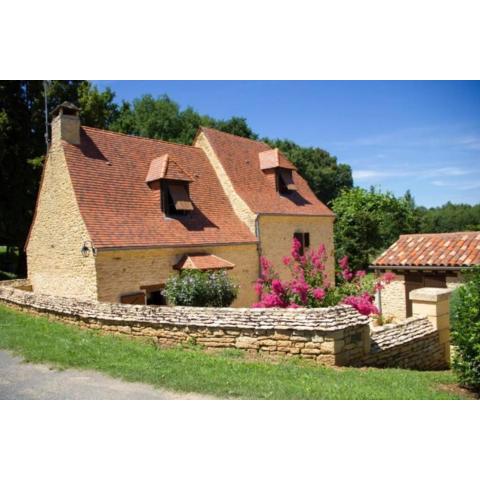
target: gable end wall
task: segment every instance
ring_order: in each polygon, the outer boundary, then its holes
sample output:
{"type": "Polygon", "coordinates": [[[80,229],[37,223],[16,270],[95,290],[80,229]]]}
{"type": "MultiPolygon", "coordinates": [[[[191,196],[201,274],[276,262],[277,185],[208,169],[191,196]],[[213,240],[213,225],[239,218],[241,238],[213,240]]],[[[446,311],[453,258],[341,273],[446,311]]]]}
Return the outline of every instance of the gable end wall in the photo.
{"type": "Polygon", "coordinates": [[[36,211],[27,246],[27,257],[28,275],[35,293],[77,298],[83,300],[97,300],[97,291],[95,261],[91,254],[88,258],[82,256],[81,249],[85,241],[91,241],[78,206],[61,143],[54,142],[51,148],[44,168],[43,179],[37,202],[36,211]]]}

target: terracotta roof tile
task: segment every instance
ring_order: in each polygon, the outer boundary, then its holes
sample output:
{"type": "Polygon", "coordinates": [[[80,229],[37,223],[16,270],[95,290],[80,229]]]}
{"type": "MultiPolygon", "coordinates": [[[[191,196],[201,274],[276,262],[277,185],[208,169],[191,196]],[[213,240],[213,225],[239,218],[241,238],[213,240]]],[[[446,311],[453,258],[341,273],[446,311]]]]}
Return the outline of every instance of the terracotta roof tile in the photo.
{"type": "Polygon", "coordinates": [[[234,213],[209,161],[202,150],[194,147],[127,135],[82,126],[80,145],[72,145],[64,142],[65,155],[79,206],[88,230],[96,247],[136,247],[190,245],[255,242],[256,238],[234,213]],[[194,177],[189,188],[194,211],[185,217],[166,218],[160,208],[160,190],[149,187],[145,182],[152,160],[166,155],[179,169],[194,177]]]}
{"type": "Polygon", "coordinates": [[[296,167],[280,152],[278,148],[270,149],[259,153],[260,167],[262,170],[279,167],[291,170],[296,170],[296,167]]]}
{"type": "Polygon", "coordinates": [[[179,270],[188,269],[209,270],[218,269],[231,269],[235,267],[234,264],[222,258],[212,254],[206,254],[199,253],[193,254],[184,255],[180,260],[174,267],[174,268],[179,270]]]}
{"type": "MultiPolygon", "coordinates": [[[[235,189],[253,212],[258,213],[323,216],[334,216],[333,212],[324,205],[315,195],[306,182],[297,172],[293,171],[293,180],[297,187],[297,191],[291,193],[287,196],[279,195],[275,188],[275,184],[267,173],[260,168],[259,155],[272,148],[266,143],[232,135],[212,129],[202,127],[201,130],[207,138],[223,166],[235,189]]],[[[279,154],[278,161],[291,163],[283,155],[279,154]]]]}
{"type": "Polygon", "coordinates": [[[407,266],[437,266],[460,267],[480,264],[480,232],[457,232],[455,233],[419,234],[403,235],[388,249],[373,262],[373,266],[394,266],[398,265],[407,266]]]}

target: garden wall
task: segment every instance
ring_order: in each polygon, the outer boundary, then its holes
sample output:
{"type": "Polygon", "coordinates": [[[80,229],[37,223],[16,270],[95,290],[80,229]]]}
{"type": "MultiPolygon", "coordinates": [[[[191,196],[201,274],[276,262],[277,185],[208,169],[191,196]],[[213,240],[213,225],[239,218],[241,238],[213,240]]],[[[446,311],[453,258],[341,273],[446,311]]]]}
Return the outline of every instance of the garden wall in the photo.
{"type": "Polygon", "coordinates": [[[315,309],[196,308],[192,307],[163,307],[80,301],[74,299],[36,294],[28,291],[28,280],[0,282],[0,302],[25,310],[46,314],[53,319],[82,327],[131,336],[148,337],[161,346],[170,346],[182,344],[197,344],[209,349],[237,348],[252,353],[278,357],[302,357],[327,365],[363,365],[437,369],[447,366],[437,347],[439,340],[438,333],[427,317],[412,319],[399,326],[386,326],[371,331],[369,318],[360,314],[352,307],[343,305],[334,307],[315,309]]]}

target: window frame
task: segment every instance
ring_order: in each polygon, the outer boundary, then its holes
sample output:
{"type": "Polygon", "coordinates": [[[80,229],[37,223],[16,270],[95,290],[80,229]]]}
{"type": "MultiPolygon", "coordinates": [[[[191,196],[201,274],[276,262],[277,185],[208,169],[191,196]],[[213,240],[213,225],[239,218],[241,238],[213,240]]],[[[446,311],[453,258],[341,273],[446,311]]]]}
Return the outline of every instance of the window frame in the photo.
{"type": "Polygon", "coordinates": [[[294,232],[293,237],[297,239],[300,243],[301,244],[301,248],[299,253],[303,256],[305,253],[310,247],[310,232],[300,232],[296,231],[298,232],[294,232]]]}

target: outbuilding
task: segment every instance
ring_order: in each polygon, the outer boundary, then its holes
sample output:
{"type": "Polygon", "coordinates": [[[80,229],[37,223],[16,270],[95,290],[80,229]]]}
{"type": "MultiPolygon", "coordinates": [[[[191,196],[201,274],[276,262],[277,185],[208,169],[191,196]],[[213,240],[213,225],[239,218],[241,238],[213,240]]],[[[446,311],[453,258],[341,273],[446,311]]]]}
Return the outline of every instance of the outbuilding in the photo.
{"type": "Polygon", "coordinates": [[[432,234],[415,234],[401,235],[398,240],[376,259],[370,267],[379,275],[387,271],[395,273],[395,279],[379,293],[378,303],[382,314],[393,316],[400,319],[412,316],[412,308],[409,293],[413,290],[424,287],[449,288],[454,288],[460,285],[464,280],[463,272],[476,265],[480,265],[480,231],[470,232],[438,233],[432,234]]]}

